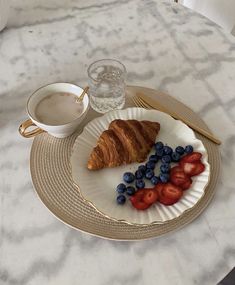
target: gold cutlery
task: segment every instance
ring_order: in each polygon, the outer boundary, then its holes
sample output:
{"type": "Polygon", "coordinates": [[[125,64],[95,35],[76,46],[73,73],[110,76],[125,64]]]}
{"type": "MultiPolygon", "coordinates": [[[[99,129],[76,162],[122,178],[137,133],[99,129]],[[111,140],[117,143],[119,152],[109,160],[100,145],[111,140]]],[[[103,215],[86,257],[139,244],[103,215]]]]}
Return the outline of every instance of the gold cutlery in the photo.
{"type": "Polygon", "coordinates": [[[174,118],[183,122],[191,128],[200,134],[204,136],[215,143],[219,145],[221,144],[221,141],[212,134],[204,129],[198,126],[186,119],[181,115],[178,114],[164,106],[162,104],[155,100],[143,94],[139,93],[131,99],[133,100],[133,101],[136,106],[145,108],[146,109],[156,109],[163,112],[168,114],[174,118]]]}
{"type": "Polygon", "coordinates": [[[82,94],[77,98],[76,103],[78,103],[82,102],[85,95],[88,91],[89,89],[88,85],[87,87],[84,88],[82,94]]]}

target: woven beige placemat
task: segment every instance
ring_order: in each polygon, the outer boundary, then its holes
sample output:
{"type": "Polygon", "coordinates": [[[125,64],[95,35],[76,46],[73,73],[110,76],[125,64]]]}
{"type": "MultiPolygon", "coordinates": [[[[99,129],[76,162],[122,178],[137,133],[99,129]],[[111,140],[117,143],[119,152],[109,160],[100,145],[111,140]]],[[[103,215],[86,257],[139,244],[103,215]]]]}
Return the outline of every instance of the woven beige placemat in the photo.
{"type": "MultiPolygon", "coordinates": [[[[220,170],[220,158],[219,147],[202,136],[197,134],[197,136],[203,143],[207,149],[209,160],[211,167],[211,177],[202,199],[192,208],[176,219],[158,225],[140,226],[129,225],[121,222],[117,222],[109,219],[96,212],[94,208],[85,203],[80,196],[72,181],[70,165],[70,155],[73,144],[79,132],[65,139],[57,139],[45,133],[39,135],[34,139],[31,151],[30,161],[30,165],[32,180],[36,191],[38,195],[47,208],[60,220],[76,229],[95,235],[106,238],[118,240],[141,240],[160,236],[169,232],[174,231],[193,221],[207,206],[213,197],[220,170]]],[[[161,104],[171,108],[173,105],[175,112],[182,112],[190,120],[202,127],[208,129],[204,122],[191,109],[168,95],[164,94],[152,89],[142,87],[128,86],[127,91],[127,102],[126,107],[132,106],[131,97],[139,91],[153,97],[157,100],[161,100],[161,104]]],[[[99,115],[90,109],[86,120],[81,128],[89,121],[99,115]]]]}

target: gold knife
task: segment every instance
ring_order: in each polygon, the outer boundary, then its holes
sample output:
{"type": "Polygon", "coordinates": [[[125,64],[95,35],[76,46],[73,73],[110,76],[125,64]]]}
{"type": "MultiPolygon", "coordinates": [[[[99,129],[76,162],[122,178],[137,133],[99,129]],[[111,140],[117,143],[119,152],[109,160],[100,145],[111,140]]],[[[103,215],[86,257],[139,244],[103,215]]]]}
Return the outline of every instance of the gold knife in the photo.
{"type": "Polygon", "coordinates": [[[171,110],[170,110],[158,102],[151,98],[143,94],[139,93],[136,95],[140,98],[154,109],[159,109],[164,112],[168,114],[174,118],[183,122],[187,125],[194,130],[207,138],[215,143],[219,145],[221,144],[221,141],[212,134],[211,133],[189,121],[180,115],[171,110]]]}

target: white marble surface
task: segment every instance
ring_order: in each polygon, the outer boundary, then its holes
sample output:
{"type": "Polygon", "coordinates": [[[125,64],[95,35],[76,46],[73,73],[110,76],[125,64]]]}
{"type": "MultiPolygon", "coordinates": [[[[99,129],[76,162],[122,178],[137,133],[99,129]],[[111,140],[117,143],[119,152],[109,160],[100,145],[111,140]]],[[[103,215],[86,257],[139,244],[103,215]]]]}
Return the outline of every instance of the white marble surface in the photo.
{"type": "Polygon", "coordinates": [[[129,0],[76,1],[36,0],[12,0],[12,8],[7,29],[0,33],[0,210],[0,284],[58,284],[115,284],[142,284],[193,284],[206,285],[215,284],[225,276],[235,265],[235,175],[235,39],[207,19],[169,1],[129,0]],[[209,206],[198,219],[175,233],[153,240],[138,242],[117,242],[104,240],[71,229],[64,225],[51,215],[34,193],[29,170],[29,155],[32,141],[24,139],[18,135],[18,125],[26,118],[25,105],[29,94],[40,86],[53,81],[68,81],[85,85],[87,65],[94,60],[107,57],[120,59],[126,66],[128,71],[128,83],[161,89],[166,91],[190,106],[201,115],[211,128],[224,141],[221,147],[222,161],[222,172],[215,197],[209,206]]]}

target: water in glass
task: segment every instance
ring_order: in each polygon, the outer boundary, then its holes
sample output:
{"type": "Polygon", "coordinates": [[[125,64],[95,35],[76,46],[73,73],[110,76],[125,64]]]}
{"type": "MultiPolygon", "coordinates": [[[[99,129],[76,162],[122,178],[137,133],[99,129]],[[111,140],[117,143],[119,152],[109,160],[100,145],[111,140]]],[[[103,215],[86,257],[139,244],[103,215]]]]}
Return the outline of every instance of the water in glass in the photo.
{"type": "Polygon", "coordinates": [[[102,60],[92,64],[88,69],[90,92],[90,103],[92,108],[98,112],[103,113],[107,112],[111,110],[124,108],[125,100],[125,77],[126,73],[125,68],[122,64],[116,61],[112,60],[102,60]]]}

